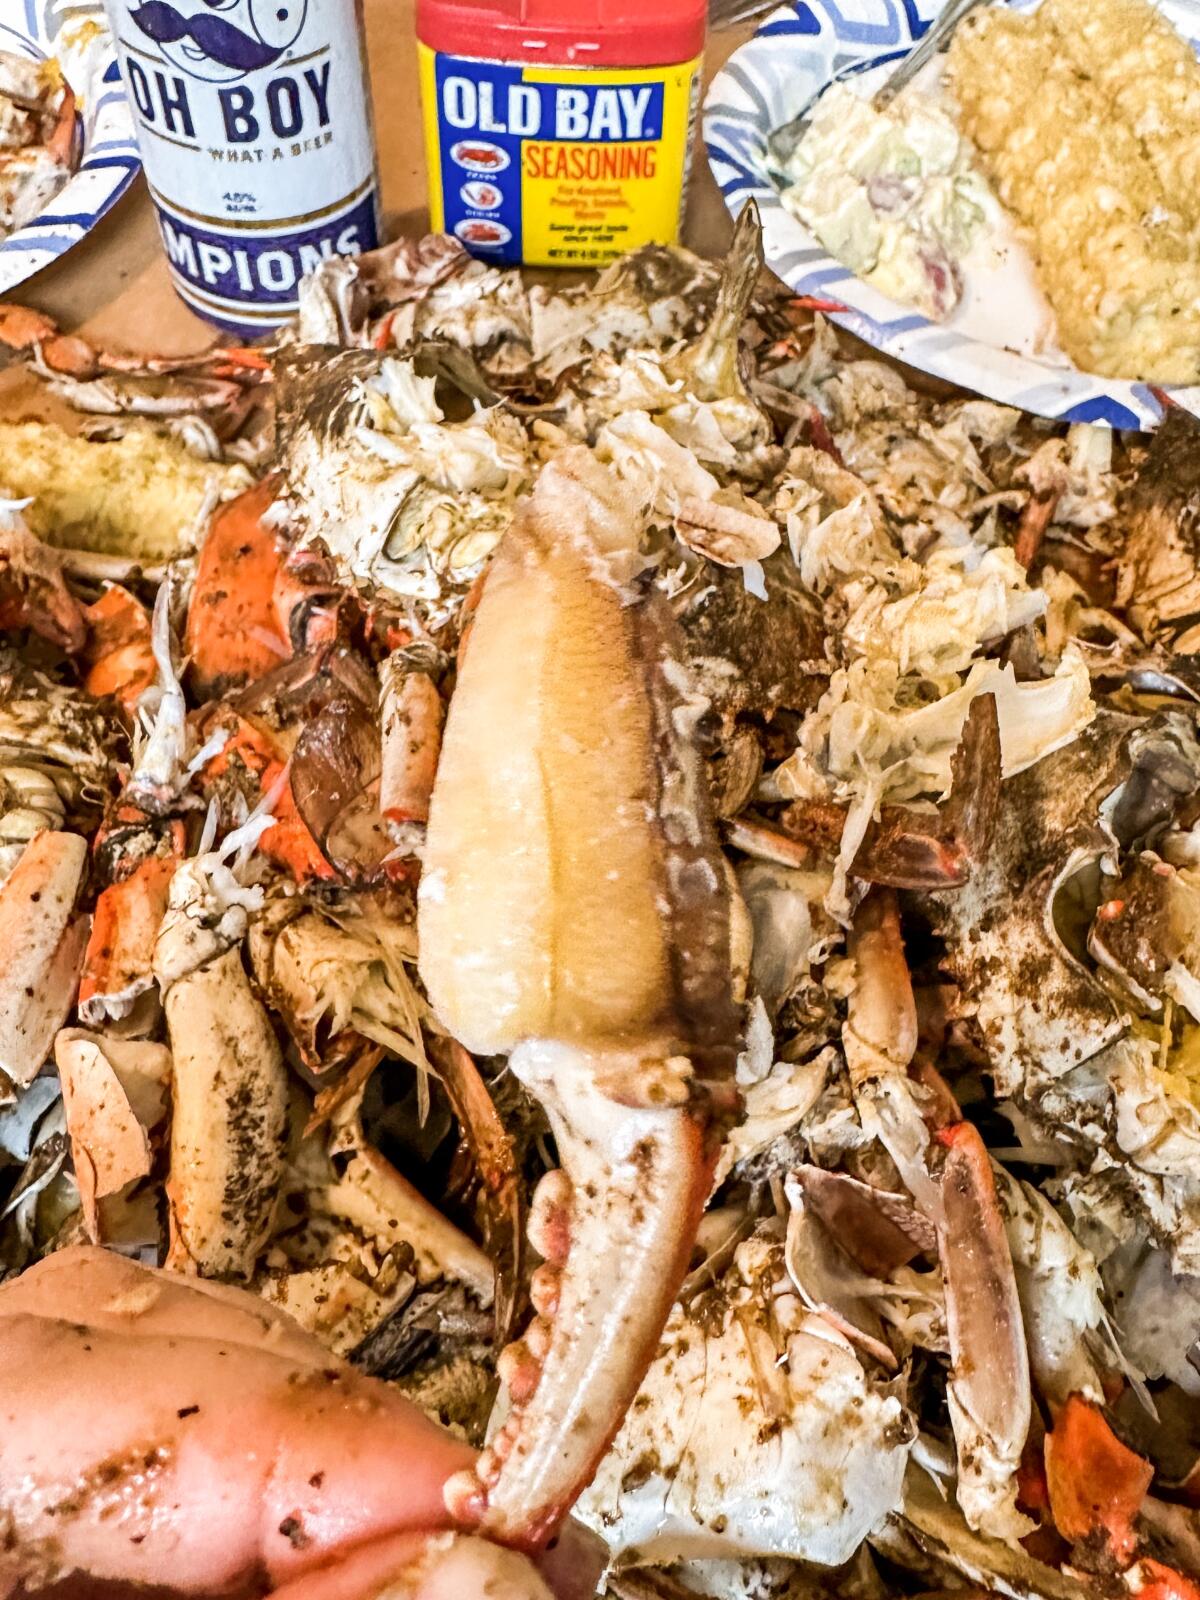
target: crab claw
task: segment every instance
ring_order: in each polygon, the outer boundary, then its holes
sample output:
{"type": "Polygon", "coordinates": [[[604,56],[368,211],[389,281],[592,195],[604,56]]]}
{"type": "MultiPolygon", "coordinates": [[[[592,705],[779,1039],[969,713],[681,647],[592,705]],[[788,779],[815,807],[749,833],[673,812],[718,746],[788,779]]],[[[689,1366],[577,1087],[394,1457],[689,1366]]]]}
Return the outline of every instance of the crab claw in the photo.
{"type": "Polygon", "coordinates": [[[587,1484],[616,1433],[650,1363],[682,1279],[711,1184],[716,1151],[707,1147],[702,1123],[685,1108],[632,1108],[615,1103],[595,1081],[592,1061],[570,1046],[529,1043],[515,1051],[509,1065],[545,1105],[564,1169],[549,1175],[536,1192],[529,1238],[545,1262],[535,1273],[530,1290],[537,1315],[523,1337],[503,1351],[499,1366],[515,1407],[472,1471],[460,1474],[447,1485],[447,1506],[458,1520],[480,1522],[490,1537],[531,1550],[542,1547],[587,1484]]]}
{"type": "Polygon", "coordinates": [[[545,470],[492,563],[449,714],[431,807],[419,906],[421,971],[442,1024],[469,1049],[484,1054],[511,1052],[510,1068],[546,1106],[564,1169],[543,1182],[535,1206],[530,1239],[546,1260],[531,1286],[538,1318],[501,1360],[514,1408],[476,1468],[447,1486],[450,1510],[503,1543],[533,1551],[548,1542],[610,1443],[647,1368],[683,1274],[713,1172],[709,1128],[736,1055],[737,1019],[731,996],[729,894],[687,708],[679,696],[682,674],[669,616],[656,591],[639,587],[638,520],[617,484],[583,448],[565,452],[545,470]]]}

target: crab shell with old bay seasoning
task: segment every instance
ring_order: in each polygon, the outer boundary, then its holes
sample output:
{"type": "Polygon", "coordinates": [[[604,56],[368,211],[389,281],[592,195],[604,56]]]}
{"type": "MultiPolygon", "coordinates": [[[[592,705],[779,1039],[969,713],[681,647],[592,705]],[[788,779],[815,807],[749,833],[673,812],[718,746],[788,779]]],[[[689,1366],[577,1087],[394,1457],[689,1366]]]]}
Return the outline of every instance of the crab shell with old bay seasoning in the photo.
{"type": "Polygon", "coordinates": [[[609,1453],[581,1499],[578,1514],[609,1543],[618,1570],[630,1564],[657,1568],[679,1561],[783,1557],[834,1569],[851,1559],[873,1527],[899,1507],[905,1469],[916,1430],[899,1397],[867,1369],[847,1336],[805,1305],[787,1274],[781,1226],[765,1222],[737,1248],[730,1266],[716,1284],[673,1308],[654,1361],[609,1453]]]}
{"type": "MultiPolygon", "coordinates": [[[[1150,717],[1103,708],[1075,741],[1005,783],[991,848],[964,889],[929,897],[935,927],[947,944],[943,964],[957,984],[985,1049],[999,1094],[1028,1094],[1072,1071],[1123,1036],[1130,1018],[1116,987],[1101,983],[1089,965],[1085,942],[1071,948],[1064,939],[1058,907],[1069,903],[1073,883],[1165,827],[1200,787],[1200,754],[1194,707],[1183,701],[1150,717]]],[[[1100,963],[1125,940],[1124,929],[1101,914],[1086,939],[1100,963]]],[[[1121,982],[1132,993],[1137,990],[1136,960],[1121,982]]]]}
{"type": "Polygon", "coordinates": [[[322,562],[306,552],[290,553],[281,530],[271,525],[268,515],[277,500],[279,480],[270,476],[216,511],[204,540],[189,603],[185,639],[192,688],[201,700],[256,680],[288,660],[336,637],[341,594],[322,562]]]}
{"type": "Polygon", "coordinates": [[[247,927],[247,906],[215,858],[202,856],[180,863],[171,878],[166,912],[154,948],[154,973],[162,996],[173,1062],[170,1176],[167,1185],[170,1221],[169,1266],[206,1276],[249,1277],[269,1236],[282,1173],[287,1105],[287,1077],[282,1054],[267,1013],[252,990],[240,951],[247,927]]]}
{"type": "Polygon", "coordinates": [[[433,797],[419,903],[420,969],[442,1025],[469,1049],[485,1054],[511,1051],[510,1067],[547,1109],[563,1166],[538,1188],[529,1236],[547,1263],[534,1276],[534,1325],[500,1357],[513,1411],[473,1473],[447,1487],[452,1511],[505,1543],[534,1550],[550,1539],[608,1446],[648,1364],[685,1268],[715,1167],[714,1122],[733,1111],[731,1071],[740,1029],[731,993],[729,892],[700,765],[678,697],[680,647],[658,592],[638,585],[638,520],[617,481],[583,448],[566,450],[545,468],[534,493],[520,508],[488,574],[449,714],[433,797]]]}

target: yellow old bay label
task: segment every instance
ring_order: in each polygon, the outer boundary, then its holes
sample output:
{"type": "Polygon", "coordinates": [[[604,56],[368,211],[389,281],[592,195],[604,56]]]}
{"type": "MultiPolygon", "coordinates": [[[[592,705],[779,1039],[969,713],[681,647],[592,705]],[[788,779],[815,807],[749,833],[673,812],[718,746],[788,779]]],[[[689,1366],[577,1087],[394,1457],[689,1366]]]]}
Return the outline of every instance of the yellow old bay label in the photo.
{"type": "Polygon", "coordinates": [[[530,66],[459,56],[419,46],[433,227],[453,233],[478,256],[500,262],[560,266],[601,264],[645,243],[677,240],[685,191],[700,61],[666,67],[611,69],[530,66]]]}

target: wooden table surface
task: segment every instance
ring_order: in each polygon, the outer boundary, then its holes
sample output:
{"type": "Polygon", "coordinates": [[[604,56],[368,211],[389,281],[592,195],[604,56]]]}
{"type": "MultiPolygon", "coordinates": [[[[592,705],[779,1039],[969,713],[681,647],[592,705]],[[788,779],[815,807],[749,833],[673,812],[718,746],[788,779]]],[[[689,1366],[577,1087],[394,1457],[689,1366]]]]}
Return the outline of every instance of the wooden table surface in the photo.
{"type": "MultiPolygon", "coordinates": [[[[53,315],[65,329],[81,329],[97,343],[124,350],[172,355],[201,350],[214,341],[215,333],[186,309],[172,291],[152,207],[142,178],[90,235],[56,264],[18,288],[11,297],[53,315]]],[[[364,0],[387,236],[425,232],[428,224],[412,0],[364,0]]],[[[724,250],[730,231],[730,222],[697,140],[684,241],[699,253],[716,256],[724,250]]],[[[753,28],[743,27],[711,34],[706,55],[706,77],[710,77],[753,28]]]]}

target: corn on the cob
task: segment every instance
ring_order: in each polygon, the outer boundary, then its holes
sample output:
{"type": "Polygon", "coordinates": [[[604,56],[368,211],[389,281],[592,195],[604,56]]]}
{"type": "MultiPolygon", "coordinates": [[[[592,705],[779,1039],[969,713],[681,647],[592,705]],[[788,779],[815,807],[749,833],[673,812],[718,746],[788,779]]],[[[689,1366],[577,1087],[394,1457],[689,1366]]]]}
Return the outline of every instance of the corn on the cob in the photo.
{"type": "Polygon", "coordinates": [[[1191,46],[1156,8],[1142,0],[1046,0],[1037,20],[1055,31],[1070,62],[1096,84],[1114,113],[1140,140],[1159,180],[1167,206],[1181,214],[1191,230],[1200,222],[1200,64],[1191,46]]]}
{"type": "MultiPolygon", "coordinates": [[[[951,49],[950,73],[963,127],[979,149],[985,169],[1008,208],[1028,232],[1044,290],[1056,314],[1061,346],[1081,368],[1105,375],[1183,383],[1200,381],[1200,274],[1184,218],[1167,206],[1156,168],[1131,126],[1112,114],[1102,90],[1065,56],[1060,36],[1040,18],[984,10],[959,29],[951,49]]],[[[1103,6],[1121,0],[1090,0],[1103,6]]]]}

